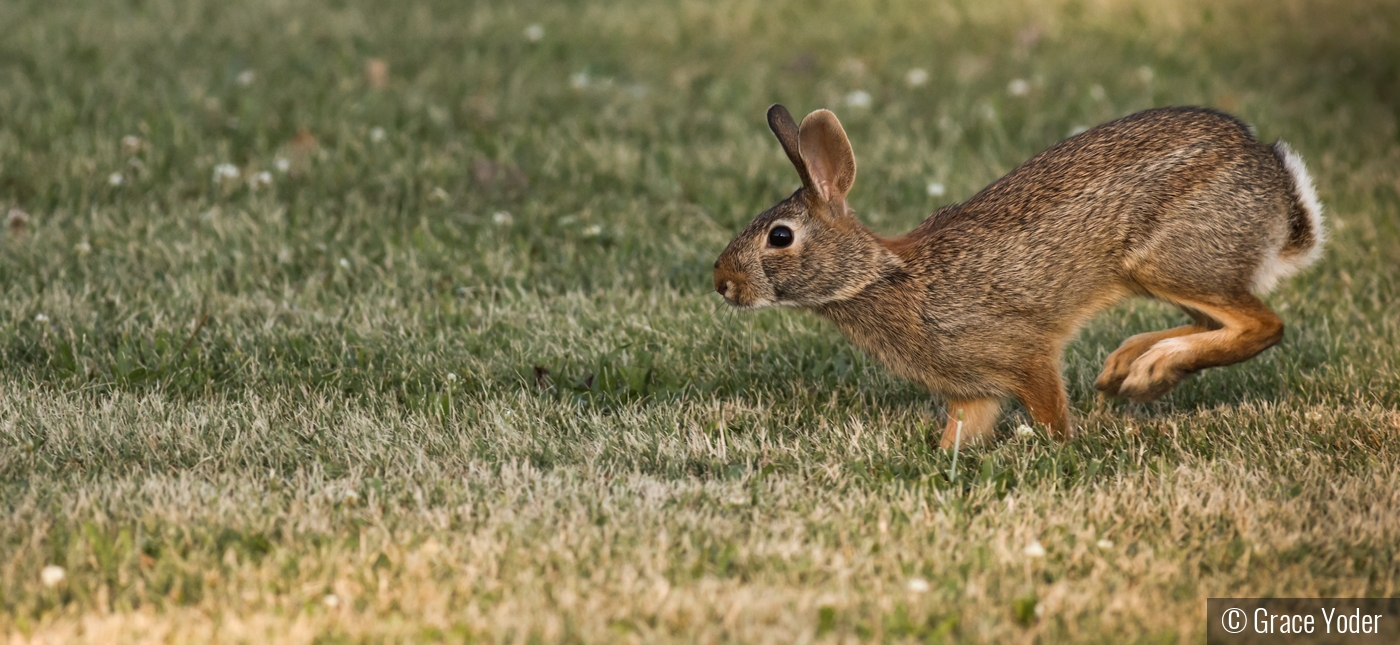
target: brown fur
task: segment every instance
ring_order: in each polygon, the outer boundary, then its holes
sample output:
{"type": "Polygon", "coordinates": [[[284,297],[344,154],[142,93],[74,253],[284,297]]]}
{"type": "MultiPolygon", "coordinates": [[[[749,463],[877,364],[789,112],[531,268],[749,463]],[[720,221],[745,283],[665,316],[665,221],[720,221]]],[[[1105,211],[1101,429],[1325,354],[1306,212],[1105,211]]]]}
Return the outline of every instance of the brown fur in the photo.
{"type": "MultiPolygon", "coordinates": [[[[1309,219],[1301,180],[1285,167],[1286,147],[1259,144],[1245,125],[1225,114],[1201,108],[1168,108],[1145,111],[1094,128],[1047,149],[961,204],[941,208],[904,237],[881,239],[857,221],[845,199],[856,175],[855,157],[837,118],[827,110],[814,111],[798,127],[784,108],[773,106],[768,121],[803,182],[803,188],[758,217],[730,243],[716,263],[715,286],[730,304],[744,309],[780,304],[810,310],[833,321],[846,337],[902,377],[925,386],[971,414],[962,425],[963,444],[990,437],[1003,397],[1016,396],[1057,439],[1068,440],[1074,431],[1058,366],[1064,344],[1093,314],[1132,294],[1155,297],[1180,306],[1197,324],[1128,338],[1109,358],[1095,386],[1107,394],[1145,400],[1162,396],[1193,371],[1242,361],[1275,344],[1282,336],[1282,321],[1250,292],[1264,264],[1307,255],[1326,238],[1317,212],[1309,219]],[[768,245],[768,231],[780,224],[793,229],[795,242],[785,249],[768,245]]],[[[957,424],[951,417],[941,443],[951,445],[957,424]]]]}

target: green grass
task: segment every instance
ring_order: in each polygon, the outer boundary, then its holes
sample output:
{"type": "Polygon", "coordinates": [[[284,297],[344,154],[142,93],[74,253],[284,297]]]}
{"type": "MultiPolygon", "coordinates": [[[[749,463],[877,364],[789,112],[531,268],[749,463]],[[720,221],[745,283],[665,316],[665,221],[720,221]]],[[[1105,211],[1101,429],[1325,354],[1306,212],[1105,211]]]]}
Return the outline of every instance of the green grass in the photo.
{"type": "Polygon", "coordinates": [[[138,0],[74,2],[0,2],[0,214],[14,210],[0,246],[0,631],[41,642],[1092,642],[1200,642],[1208,596],[1400,595],[1400,132],[1400,10],[1381,0],[1198,2],[1075,1],[596,3],[138,0]],[[825,105],[842,116],[861,166],[852,204],[881,233],[906,231],[939,204],[964,198],[1070,131],[1155,105],[1202,104],[1225,108],[1290,143],[1310,162],[1334,230],[1320,265],[1267,298],[1289,325],[1284,342],[1248,363],[1198,374],[1161,403],[1137,407],[1096,400],[1091,383],[1103,359],[1125,336],[1174,324],[1179,313],[1142,301],[1102,314],[1069,346],[1065,372],[1084,437],[1066,446],[1010,432],[1028,418],[1018,406],[1002,423],[997,445],[954,455],[929,447],[943,405],[860,354],[826,324],[796,311],[727,312],[710,289],[710,265],[731,235],[798,184],[762,116],[778,100],[799,114],[825,105]],[[377,88],[365,68],[372,58],[388,62],[388,82],[377,88]],[[62,582],[43,584],[44,566],[64,567],[62,582]],[[910,68],[927,69],[927,85],[907,85],[910,68]],[[870,107],[845,105],[856,90],[870,93],[870,107]],[[238,179],[216,178],[219,164],[235,165],[238,179]]]}

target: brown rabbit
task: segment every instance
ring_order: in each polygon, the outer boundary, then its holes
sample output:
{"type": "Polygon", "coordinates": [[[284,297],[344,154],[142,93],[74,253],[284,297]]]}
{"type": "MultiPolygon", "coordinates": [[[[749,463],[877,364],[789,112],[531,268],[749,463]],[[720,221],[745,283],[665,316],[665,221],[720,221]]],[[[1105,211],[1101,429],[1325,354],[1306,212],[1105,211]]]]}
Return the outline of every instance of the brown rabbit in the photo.
{"type": "Polygon", "coordinates": [[[857,172],[852,147],[834,113],[817,109],[797,125],[785,107],[773,105],[767,122],[801,177],[803,188],[757,217],[728,245],[715,264],[715,288],[732,305],[745,310],[773,305],[805,308],[833,321],[845,336],[897,374],[947,398],[949,417],[940,445],[976,442],[991,437],[1004,397],[1014,396],[1061,441],[1072,437],[1074,428],[1059,370],[1064,343],[1095,313],[1130,295],[1151,296],[1178,306],[1194,324],[1130,337],[1109,356],[1095,386],[1105,394],[1143,401],[1159,398],[1194,371],[1244,361],[1280,341],[1282,320],[1256,296],[1318,259],[1326,237],[1321,208],[1303,161],[1282,142],[1261,145],[1246,125],[1221,112],[1191,106],[1148,110],[1090,129],[1040,153],[961,204],[942,207],[906,236],[879,238],[857,220],[846,200],[857,172]]]}

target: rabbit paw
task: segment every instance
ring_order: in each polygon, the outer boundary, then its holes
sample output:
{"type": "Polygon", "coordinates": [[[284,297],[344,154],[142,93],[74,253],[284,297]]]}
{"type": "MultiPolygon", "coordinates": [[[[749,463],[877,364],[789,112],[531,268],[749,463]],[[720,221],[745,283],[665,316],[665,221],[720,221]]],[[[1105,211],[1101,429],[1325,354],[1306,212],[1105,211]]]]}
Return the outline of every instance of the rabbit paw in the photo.
{"type": "Polygon", "coordinates": [[[1129,376],[1133,362],[1141,353],[1135,351],[1129,352],[1119,349],[1111,354],[1105,361],[1104,367],[1094,383],[1096,389],[1108,396],[1121,396],[1120,391],[1122,385],[1129,376]]]}
{"type": "Polygon", "coordinates": [[[1170,339],[1159,342],[1132,362],[1127,377],[1119,383],[1117,394],[1137,402],[1145,402],[1157,399],[1169,392],[1188,374],[1179,367],[1181,356],[1188,348],[1178,339],[1170,339]]]}

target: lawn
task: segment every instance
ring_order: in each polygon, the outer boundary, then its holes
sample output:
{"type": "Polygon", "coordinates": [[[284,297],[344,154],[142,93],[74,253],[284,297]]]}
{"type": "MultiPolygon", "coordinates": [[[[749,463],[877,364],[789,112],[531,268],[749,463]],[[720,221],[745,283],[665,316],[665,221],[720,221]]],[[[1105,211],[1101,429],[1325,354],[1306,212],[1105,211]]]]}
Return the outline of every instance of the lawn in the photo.
{"type": "Polygon", "coordinates": [[[5,0],[0,10],[0,332],[0,631],[17,643],[705,642],[1201,643],[1210,596],[1400,596],[1400,6],[1384,0],[987,0],[840,2],[769,0],[580,3],[328,0],[5,0]],[[800,311],[728,311],[710,284],[713,259],[752,216],[796,189],[798,179],[763,121],[774,101],[799,114],[829,106],[843,119],[861,167],[851,203],[874,230],[893,235],[975,191],[1074,130],[1153,106],[1197,103],[1227,110],[1256,125],[1263,140],[1286,139],[1312,166],[1334,238],[1320,263],[1266,297],[1288,325],[1283,343],[1245,364],[1199,373],[1158,404],[1101,401],[1091,385],[1103,360],[1125,337],[1185,320],[1168,306],[1135,301],[1096,317],[1068,348],[1065,373],[1082,437],[1066,445],[1014,430],[1029,417],[1012,405],[993,446],[950,453],[929,445],[944,405],[857,352],[832,326],[800,311]]]}

